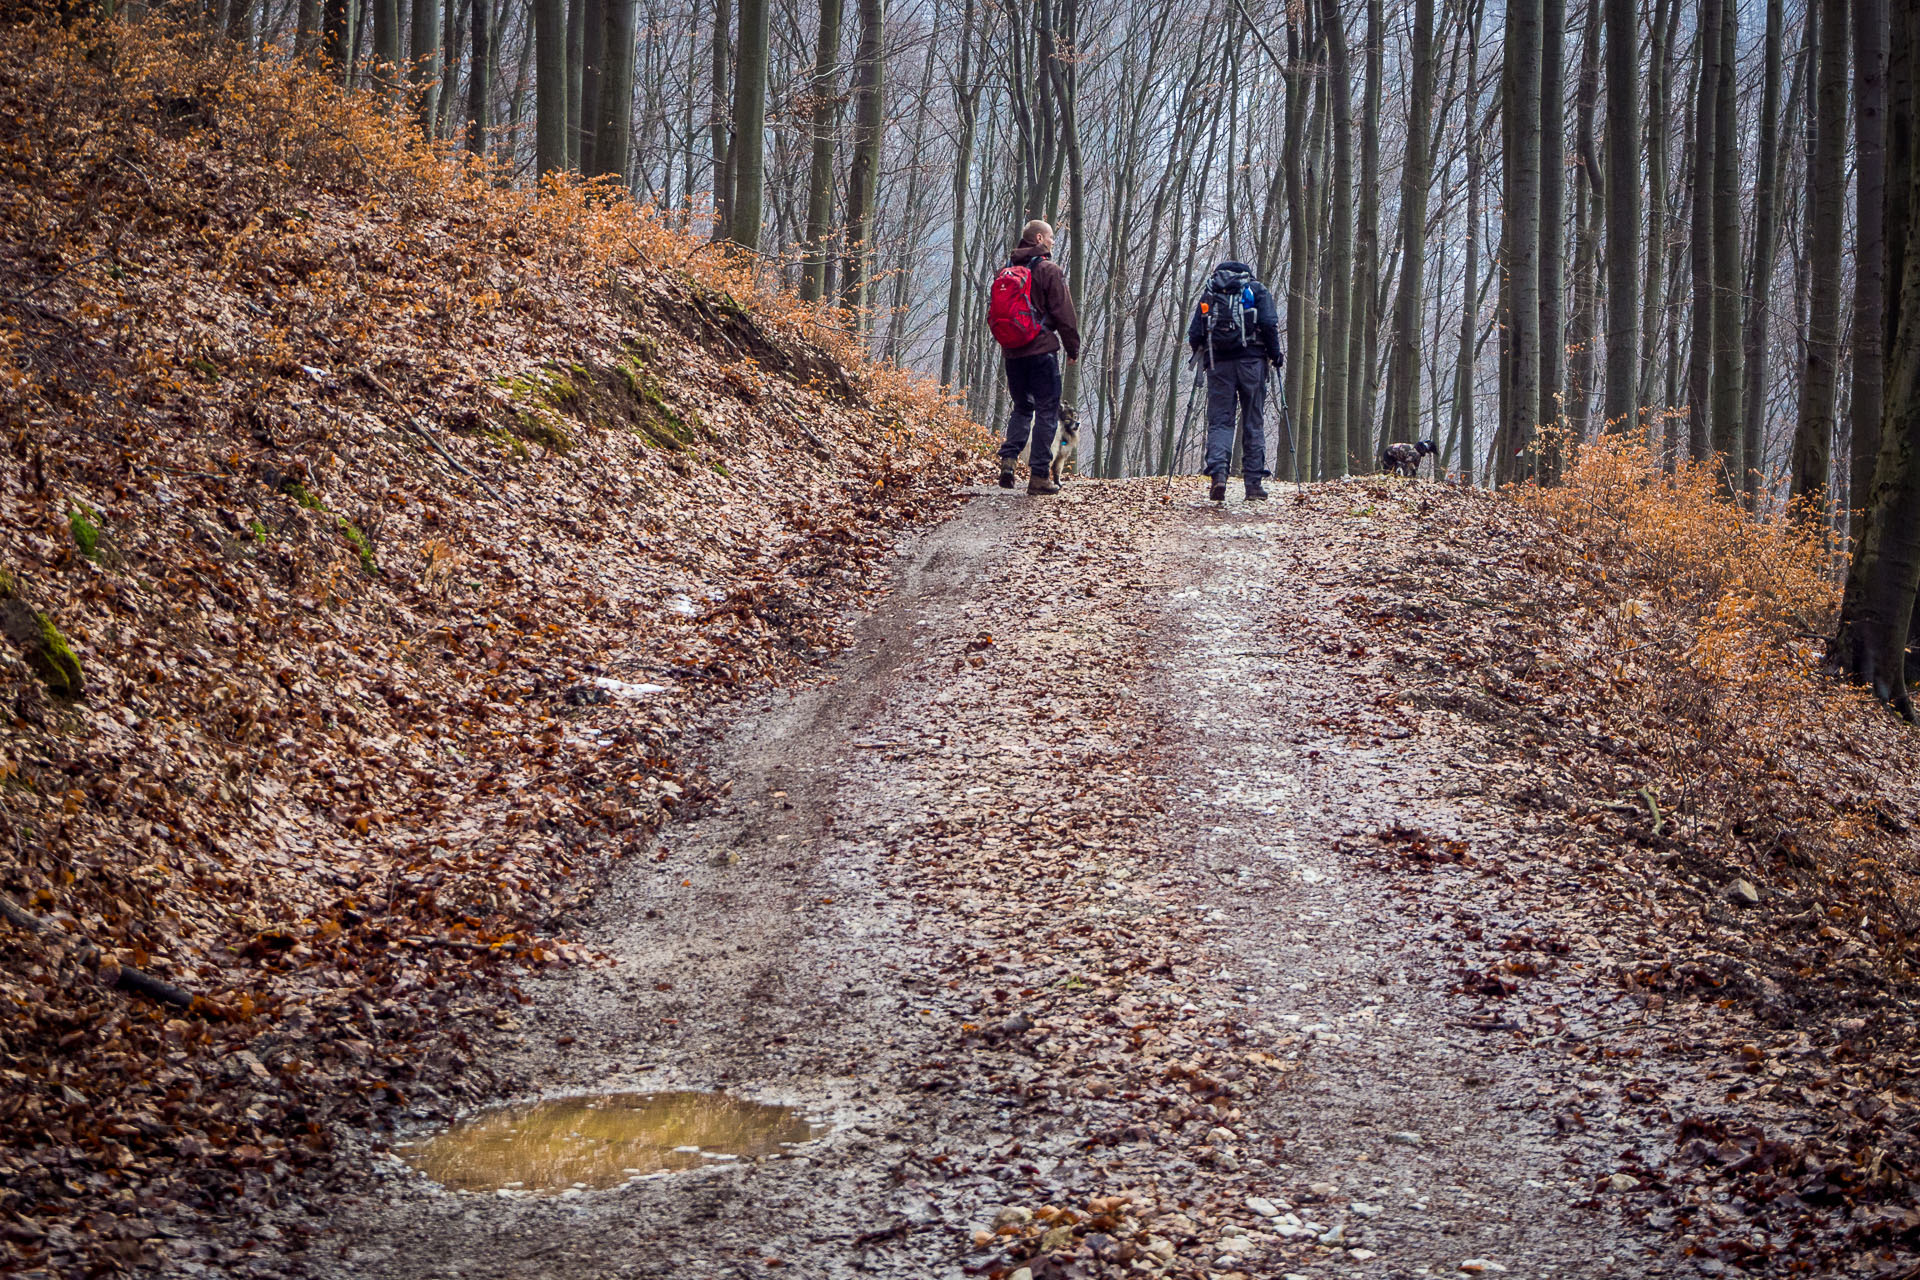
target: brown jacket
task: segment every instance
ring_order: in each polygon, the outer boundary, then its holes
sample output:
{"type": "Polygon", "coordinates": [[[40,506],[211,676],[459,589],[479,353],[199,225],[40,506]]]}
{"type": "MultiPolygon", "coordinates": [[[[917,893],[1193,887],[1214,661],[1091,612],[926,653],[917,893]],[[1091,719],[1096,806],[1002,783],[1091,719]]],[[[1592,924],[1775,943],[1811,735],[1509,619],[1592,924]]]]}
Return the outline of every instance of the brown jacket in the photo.
{"type": "Polygon", "coordinates": [[[1027,266],[1032,274],[1031,294],[1035,309],[1044,319],[1046,330],[1032,342],[1023,347],[1004,350],[1004,356],[1009,360],[1055,352],[1063,347],[1070,358],[1077,359],[1080,351],[1080,338],[1075,311],[1064,272],[1051,259],[1046,250],[1024,242],[1012,253],[1012,264],[1027,266]]]}

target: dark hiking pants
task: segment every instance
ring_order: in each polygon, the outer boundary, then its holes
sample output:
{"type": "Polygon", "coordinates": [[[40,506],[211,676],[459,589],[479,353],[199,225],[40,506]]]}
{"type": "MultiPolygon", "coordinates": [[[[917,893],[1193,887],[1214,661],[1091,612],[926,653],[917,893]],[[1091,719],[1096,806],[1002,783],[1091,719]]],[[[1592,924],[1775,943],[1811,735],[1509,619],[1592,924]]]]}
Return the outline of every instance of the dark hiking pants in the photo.
{"type": "Polygon", "coordinates": [[[1056,352],[1006,360],[1005,369],[1013,406],[1007,427],[1006,437],[997,454],[1003,460],[1016,460],[1031,438],[1030,465],[1036,474],[1049,466],[1059,421],[1062,381],[1056,352]]]}
{"type": "Polygon", "coordinates": [[[1247,477],[1267,477],[1264,427],[1264,404],[1266,392],[1266,360],[1262,355],[1250,354],[1243,357],[1217,360],[1207,373],[1207,424],[1205,472],[1218,480],[1229,474],[1237,407],[1242,438],[1242,474],[1247,477]]]}

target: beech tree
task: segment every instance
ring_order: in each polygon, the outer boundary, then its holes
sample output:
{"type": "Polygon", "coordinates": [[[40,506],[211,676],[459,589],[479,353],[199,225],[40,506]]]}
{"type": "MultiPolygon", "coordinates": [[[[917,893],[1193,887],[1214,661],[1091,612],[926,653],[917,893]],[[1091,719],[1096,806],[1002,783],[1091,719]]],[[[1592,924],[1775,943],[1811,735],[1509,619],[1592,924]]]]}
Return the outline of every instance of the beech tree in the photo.
{"type": "MultiPolygon", "coordinates": [[[[1275,460],[1308,480],[1372,467],[1379,444],[1434,435],[1454,475],[1553,483],[1559,459],[1539,448],[1542,425],[1564,421],[1573,435],[1646,429],[1674,456],[1717,458],[1757,511],[1815,488],[1862,511],[1875,463],[1876,365],[1893,325],[1884,308],[1902,244],[1882,226],[1905,196],[1881,182],[1890,10],[1885,1],[1535,0],[1485,28],[1484,0],[1203,1],[1199,11],[1061,0],[867,0],[526,0],[421,0],[405,51],[422,128],[485,146],[516,181],[568,167],[602,175],[712,236],[758,249],[754,271],[858,316],[857,336],[881,356],[937,373],[990,426],[1004,409],[998,350],[983,321],[988,283],[1026,217],[1052,219],[1088,341],[1064,388],[1085,422],[1089,469],[1115,476],[1195,465],[1201,438],[1181,330],[1207,268],[1228,255],[1250,261],[1284,307],[1291,454],[1275,460]],[[1742,42],[1741,15],[1765,24],[1742,42]]],[[[380,90],[392,45],[383,1],[296,0],[285,9],[230,3],[208,21],[241,39],[305,38],[348,82],[380,90]]]]}
{"type": "Polygon", "coordinates": [[[1420,412],[1419,379],[1421,308],[1425,269],[1428,199],[1432,169],[1427,135],[1431,129],[1436,59],[1433,0],[1415,0],[1413,15],[1413,66],[1408,111],[1406,152],[1402,167],[1399,226],[1402,262],[1395,307],[1383,435],[1387,441],[1417,439],[1420,412]]]}
{"type": "Polygon", "coordinates": [[[1916,719],[1906,679],[1920,571],[1920,252],[1913,235],[1920,222],[1910,215],[1919,196],[1920,166],[1914,165],[1913,144],[1916,68],[1920,66],[1920,24],[1908,6],[1898,4],[1893,22],[1885,104],[1891,107],[1882,137],[1890,142],[1883,171],[1888,190],[1901,193],[1889,210],[1889,259],[1899,263],[1900,278],[1891,285],[1885,309],[1890,323],[1882,416],[1871,486],[1865,497],[1862,532],[1853,553],[1835,649],[1842,665],[1909,720],[1916,719]]]}
{"type": "Polygon", "coordinates": [[[1853,536],[1858,540],[1880,450],[1884,369],[1887,349],[1886,322],[1888,285],[1885,206],[1887,195],[1887,68],[1889,8],[1886,0],[1853,0],[1853,22],[1856,218],[1851,356],[1849,503],[1853,536]]]}
{"type": "Polygon", "coordinates": [[[1322,0],[1321,12],[1328,44],[1328,85],[1333,155],[1329,208],[1327,276],[1330,292],[1327,320],[1321,438],[1324,455],[1324,475],[1341,476],[1348,474],[1349,378],[1353,373],[1348,330],[1354,320],[1353,253],[1353,202],[1351,80],[1345,22],[1339,0],[1322,0]]]}
{"type": "Polygon", "coordinates": [[[1842,180],[1846,131],[1848,0],[1819,0],[1818,85],[1814,107],[1814,148],[1809,161],[1806,249],[1810,292],[1805,361],[1800,387],[1798,420],[1793,442],[1791,492],[1797,498],[1825,494],[1830,481],[1839,352],[1839,308],[1844,229],[1842,180]]]}
{"type": "Polygon", "coordinates": [[[739,41],[734,99],[734,133],[730,153],[734,192],[729,205],[729,234],[736,243],[753,250],[758,248],[762,228],[765,150],[764,125],[766,112],[770,17],[767,0],[739,0],[739,41]]]}
{"type": "Polygon", "coordinates": [[[867,308],[874,208],[882,146],[885,0],[858,0],[860,31],[854,71],[855,123],[852,160],[847,181],[848,186],[842,301],[857,317],[867,308]]]}
{"type": "Polygon", "coordinates": [[[1748,297],[1743,345],[1744,377],[1741,431],[1744,466],[1741,485],[1751,499],[1763,481],[1765,404],[1768,385],[1770,302],[1777,234],[1777,201],[1780,176],[1778,145],[1784,11],[1783,0],[1767,0],[1758,172],[1754,194],[1755,219],[1747,281],[1748,297]]]}
{"type": "MultiPolygon", "coordinates": [[[[829,239],[832,231],[834,137],[842,0],[820,0],[819,20],[813,81],[809,84],[811,141],[805,251],[799,293],[804,300],[818,302],[828,290],[829,239]]],[[[971,23],[963,41],[961,77],[966,77],[971,40],[971,23]]],[[[956,181],[964,184],[965,163],[955,164],[956,181]]],[[[956,205],[956,217],[964,218],[963,201],[956,205]]],[[[950,381],[950,370],[943,369],[942,382],[950,381]]],[[[957,227],[956,238],[964,232],[957,227]]]]}
{"type": "MultiPolygon", "coordinates": [[[[412,0],[410,11],[409,74],[415,106],[415,114],[423,133],[432,135],[441,85],[442,51],[440,44],[441,0],[412,0]]],[[[303,14],[310,0],[301,0],[303,14]]]]}
{"type": "Polygon", "coordinates": [[[1496,440],[1495,478],[1503,482],[1530,474],[1541,401],[1540,316],[1541,124],[1542,0],[1508,0],[1506,16],[1506,40],[1502,84],[1505,186],[1502,250],[1505,280],[1503,409],[1501,428],[1496,440]]]}
{"type": "Polygon", "coordinates": [[[537,141],[537,172],[542,175],[569,168],[567,68],[566,61],[567,21],[565,0],[532,0],[536,35],[537,83],[536,119],[537,141]]]}

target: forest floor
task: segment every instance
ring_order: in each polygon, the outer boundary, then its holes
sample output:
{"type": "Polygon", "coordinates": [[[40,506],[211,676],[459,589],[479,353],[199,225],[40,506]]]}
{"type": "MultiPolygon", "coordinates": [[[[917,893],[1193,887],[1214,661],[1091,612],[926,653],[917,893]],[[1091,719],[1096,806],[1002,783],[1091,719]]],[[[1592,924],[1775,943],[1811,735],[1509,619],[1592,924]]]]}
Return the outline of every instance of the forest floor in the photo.
{"type": "Polygon", "coordinates": [[[1920,1150],[1912,939],[1920,936],[1920,749],[1912,732],[1816,668],[1834,593],[1825,553],[1718,503],[1711,479],[1591,443],[1560,488],[1492,494],[1362,479],[1215,510],[1151,481],[1076,482],[1054,502],[957,485],[982,468],[979,434],[937,390],[859,358],[847,336],[684,233],[578,186],[519,193],[310,74],[131,28],[106,51],[63,29],[0,32],[0,425],[0,896],[0,1275],[433,1277],[800,1276],[1427,1275],[1916,1274],[1920,1150]],[[436,1189],[396,1155],[487,1102],[563,1093],[722,1089],[817,1116],[828,1131],[797,1147],[598,1191],[472,1195],[436,1189]]]}
{"type": "Polygon", "coordinates": [[[453,1193],[369,1150],[366,1180],[306,1206],[317,1232],[299,1267],[315,1275],[377,1277],[877,1276],[1241,1276],[1913,1274],[1911,1187],[1889,1175],[1913,1114],[1899,1079],[1911,991],[1889,982],[1854,1000],[1788,995],[1767,975],[1792,888],[1686,866],[1618,802],[1566,791],[1567,751],[1535,732],[1503,671],[1554,665],[1552,647],[1486,598],[1539,592],[1534,525],[1503,498],[1360,480],[1217,510],[1135,481],[1073,484],[1053,502],[980,489],[961,513],[905,547],[888,593],[819,682],[734,707],[711,727],[707,763],[721,798],[664,831],[656,854],[618,865],[580,940],[602,960],[526,984],[531,1002],[512,1025],[478,1030],[476,1056],[532,1093],[719,1089],[800,1108],[833,1128],[789,1153],[559,1196],[453,1193]]]}

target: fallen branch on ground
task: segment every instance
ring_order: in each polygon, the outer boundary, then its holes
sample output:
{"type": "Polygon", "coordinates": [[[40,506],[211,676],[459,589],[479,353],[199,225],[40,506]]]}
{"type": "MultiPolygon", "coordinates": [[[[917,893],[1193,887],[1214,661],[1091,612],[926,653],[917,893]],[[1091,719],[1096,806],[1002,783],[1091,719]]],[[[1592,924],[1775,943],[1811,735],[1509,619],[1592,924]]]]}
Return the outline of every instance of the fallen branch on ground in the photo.
{"type": "Polygon", "coordinates": [[[81,936],[69,936],[46,921],[22,908],[5,895],[0,895],[0,915],[20,929],[48,939],[57,945],[71,948],[78,959],[94,971],[104,984],[151,1000],[192,1009],[197,996],[181,988],[129,966],[122,965],[106,957],[97,946],[81,936]]]}

